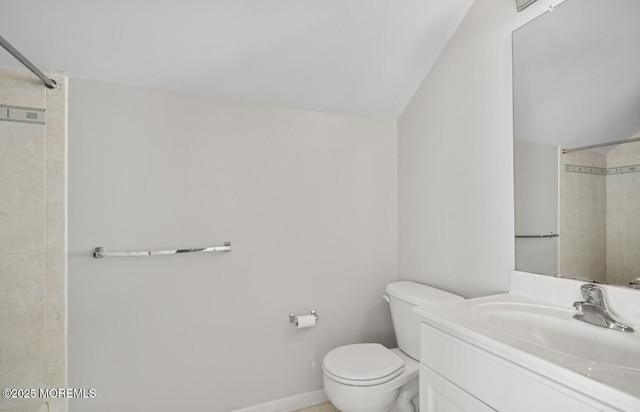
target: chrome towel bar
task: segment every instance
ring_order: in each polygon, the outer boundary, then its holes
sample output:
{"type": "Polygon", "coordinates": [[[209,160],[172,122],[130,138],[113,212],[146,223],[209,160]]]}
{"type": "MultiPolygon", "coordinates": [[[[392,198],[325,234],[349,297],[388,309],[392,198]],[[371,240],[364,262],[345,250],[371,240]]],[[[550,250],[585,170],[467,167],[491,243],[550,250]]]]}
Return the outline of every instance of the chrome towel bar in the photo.
{"type": "Polygon", "coordinates": [[[119,257],[142,256],[146,256],[169,255],[185,253],[208,252],[231,252],[231,242],[225,242],[223,246],[218,246],[202,248],[182,249],[163,250],[151,251],[140,251],[118,252],[105,252],[103,247],[97,247],[94,249],[93,256],[96,259],[101,259],[107,257],[119,257]]]}
{"type": "Polygon", "coordinates": [[[559,234],[557,233],[548,232],[548,233],[540,235],[516,235],[515,238],[555,238],[559,237],[559,234]]]}

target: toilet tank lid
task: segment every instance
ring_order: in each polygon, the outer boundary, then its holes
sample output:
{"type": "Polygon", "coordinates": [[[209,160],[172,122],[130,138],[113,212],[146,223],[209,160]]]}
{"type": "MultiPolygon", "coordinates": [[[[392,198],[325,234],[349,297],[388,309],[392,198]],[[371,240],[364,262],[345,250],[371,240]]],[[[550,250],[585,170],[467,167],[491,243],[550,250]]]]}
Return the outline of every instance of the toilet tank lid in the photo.
{"type": "Polygon", "coordinates": [[[386,288],[386,293],[391,296],[405,301],[418,306],[434,305],[437,304],[450,303],[464,300],[464,298],[454,294],[429,286],[410,281],[399,281],[388,284],[386,288]]]}

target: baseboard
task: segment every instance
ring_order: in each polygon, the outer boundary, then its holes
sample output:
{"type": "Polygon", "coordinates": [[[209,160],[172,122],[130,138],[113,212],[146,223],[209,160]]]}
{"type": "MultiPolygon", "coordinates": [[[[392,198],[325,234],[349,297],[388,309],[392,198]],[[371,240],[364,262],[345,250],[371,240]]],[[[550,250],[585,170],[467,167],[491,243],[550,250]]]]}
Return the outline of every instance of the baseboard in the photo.
{"type": "Polygon", "coordinates": [[[307,407],[319,404],[328,400],[328,399],[323,389],[315,391],[309,392],[293,396],[272,401],[232,411],[233,412],[288,412],[307,407]]]}

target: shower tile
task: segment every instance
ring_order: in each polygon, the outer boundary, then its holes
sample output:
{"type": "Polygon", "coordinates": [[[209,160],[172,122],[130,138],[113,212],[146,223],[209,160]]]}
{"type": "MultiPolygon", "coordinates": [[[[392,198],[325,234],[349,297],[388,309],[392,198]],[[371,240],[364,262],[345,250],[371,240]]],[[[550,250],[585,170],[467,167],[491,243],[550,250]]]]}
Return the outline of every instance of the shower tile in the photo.
{"type": "Polygon", "coordinates": [[[65,252],[63,242],[50,242],[48,238],[46,261],[47,261],[46,268],[46,289],[66,288],[65,269],[65,252]]]}
{"type": "Polygon", "coordinates": [[[41,253],[39,254],[15,255],[0,255],[0,303],[14,299],[20,299],[36,297],[43,297],[45,294],[45,255],[41,253]]]}
{"type": "Polygon", "coordinates": [[[42,126],[14,123],[0,122],[0,170],[4,170],[6,176],[16,177],[21,174],[32,172],[44,175],[45,171],[45,140],[44,129],[42,126]],[[9,171],[13,172],[9,175],[9,171]]]}
{"type": "MultiPolygon", "coordinates": [[[[65,309],[65,218],[66,88],[51,90],[42,87],[42,83],[28,72],[0,69],[0,387],[35,388],[45,387],[47,383],[55,387],[66,387],[65,309]]],[[[42,403],[42,399],[34,400],[0,399],[0,410],[34,403],[42,403]]],[[[67,400],[51,400],[49,411],[67,411],[67,400]]],[[[67,83],[65,78],[56,75],[55,80],[59,83],[67,83]]]]}
{"type": "MultiPolygon", "coordinates": [[[[66,88],[59,88],[52,90],[47,90],[47,109],[46,113],[47,131],[48,135],[52,135],[53,139],[52,142],[58,145],[66,141],[66,135],[65,131],[66,127],[66,107],[67,103],[66,88]]],[[[58,83],[62,83],[66,81],[61,79],[58,83]]]]}
{"type": "Polygon", "coordinates": [[[0,103],[18,106],[33,107],[43,108],[45,105],[46,88],[42,86],[42,82],[30,73],[25,71],[2,69],[0,79],[0,103]]]}
{"type": "Polygon", "coordinates": [[[43,209],[45,200],[44,180],[44,174],[40,174],[37,170],[28,171],[23,174],[12,176],[8,173],[4,173],[8,168],[0,167],[0,210],[9,214],[15,210],[23,210],[28,209],[30,210],[43,209]]]}
{"type": "Polygon", "coordinates": [[[4,234],[0,239],[0,248],[6,255],[13,254],[35,254],[44,252],[45,242],[45,216],[44,207],[40,210],[31,210],[27,209],[17,210],[13,210],[8,213],[4,211],[0,212],[0,233],[4,234]]]}
{"type": "Polygon", "coordinates": [[[46,194],[47,203],[63,203],[65,199],[65,169],[64,160],[51,161],[48,157],[46,168],[46,177],[47,181],[46,194]]]}
{"type": "Polygon", "coordinates": [[[56,288],[54,289],[48,289],[47,292],[46,306],[47,326],[46,324],[47,331],[60,331],[66,329],[66,322],[65,307],[66,305],[65,288],[56,288]]]}
{"type": "Polygon", "coordinates": [[[45,296],[26,298],[21,297],[4,300],[0,302],[0,313],[2,313],[0,320],[0,348],[19,346],[20,344],[39,341],[45,339],[45,296]]]}
{"type": "Polygon", "coordinates": [[[47,245],[51,245],[60,243],[63,241],[65,233],[65,207],[63,202],[47,202],[47,208],[46,206],[47,216],[46,226],[47,234],[47,245]]]}
{"type": "Polygon", "coordinates": [[[45,385],[49,388],[66,388],[67,386],[66,375],[63,371],[58,373],[47,373],[47,385],[45,385]]]}
{"type": "Polygon", "coordinates": [[[0,237],[0,250],[7,254],[26,253],[42,253],[44,241],[45,171],[45,157],[44,128],[40,126],[0,122],[0,232],[5,235],[0,237]]]}
{"type": "Polygon", "coordinates": [[[62,373],[65,371],[65,360],[66,356],[65,349],[66,332],[63,330],[58,331],[51,331],[47,332],[46,344],[47,364],[46,366],[47,374],[62,373]]]}
{"type": "MultiPolygon", "coordinates": [[[[7,403],[5,406],[1,401],[0,404],[0,410],[3,412],[37,412],[46,411],[42,407],[43,404],[42,399],[29,399],[6,399],[7,403]]],[[[53,412],[50,405],[48,412],[53,412]]]]}
{"type": "MultiPolygon", "coordinates": [[[[41,388],[45,387],[46,379],[46,363],[45,340],[42,340],[34,342],[20,344],[16,346],[3,346],[3,350],[0,353],[0,364],[3,372],[0,376],[0,388],[41,388]]],[[[0,409],[2,409],[2,398],[0,398],[0,409]]]]}
{"type": "MultiPolygon", "coordinates": [[[[46,245],[47,267],[47,326],[48,333],[47,340],[47,382],[50,387],[67,387],[66,342],[66,267],[65,263],[66,247],[65,231],[66,219],[66,184],[65,180],[66,170],[67,130],[67,77],[51,76],[61,87],[54,89],[46,89],[46,174],[47,178],[46,197],[46,228],[47,234],[46,245]]],[[[68,408],[68,401],[64,399],[52,399],[50,403],[50,412],[66,412],[68,408]]]]}
{"type": "MultiPolygon", "coordinates": [[[[66,412],[68,409],[68,399],[60,398],[51,398],[47,400],[48,406],[49,408],[47,412],[66,412]]],[[[62,386],[63,389],[67,386],[62,386]]]]}

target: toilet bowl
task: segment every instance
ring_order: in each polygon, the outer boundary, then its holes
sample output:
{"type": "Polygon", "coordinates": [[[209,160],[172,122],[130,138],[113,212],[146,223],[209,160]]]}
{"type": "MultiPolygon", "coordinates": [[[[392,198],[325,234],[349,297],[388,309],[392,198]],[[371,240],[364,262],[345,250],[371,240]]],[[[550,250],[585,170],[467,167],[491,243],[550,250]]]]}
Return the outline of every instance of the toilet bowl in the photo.
{"type": "Polygon", "coordinates": [[[413,312],[413,307],[447,303],[463,300],[462,297],[424,285],[407,281],[402,281],[389,284],[383,297],[389,302],[399,348],[389,349],[377,343],[364,343],[341,346],[327,353],[323,361],[323,379],[325,392],[330,401],[342,412],[414,412],[418,410],[417,406],[420,334],[419,320],[413,312]]]}
{"type": "Polygon", "coordinates": [[[412,412],[416,409],[411,405],[403,406],[399,399],[406,399],[409,404],[418,392],[418,362],[407,355],[397,348],[390,350],[379,344],[354,344],[337,348],[327,354],[323,363],[324,379],[324,388],[327,396],[338,409],[344,412],[389,412],[395,405],[398,412],[412,412]]]}

